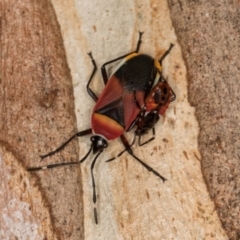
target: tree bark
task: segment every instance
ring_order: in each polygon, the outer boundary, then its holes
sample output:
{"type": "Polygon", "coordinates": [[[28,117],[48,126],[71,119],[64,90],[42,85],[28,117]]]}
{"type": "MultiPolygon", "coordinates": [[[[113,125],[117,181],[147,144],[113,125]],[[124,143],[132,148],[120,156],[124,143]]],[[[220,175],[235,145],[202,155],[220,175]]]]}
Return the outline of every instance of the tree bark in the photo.
{"type": "MultiPolygon", "coordinates": [[[[74,167],[55,169],[28,174],[26,168],[57,162],[78,160],[78,143],[74,141],[58,154],[41,162],[39,156],[45,154],[54,147],[59,145],[71,135],[77,131],[74,109],[74,99],[70,73],[67,63],[62,39],[59,26],[51,3],[47,0],[40,1],[20,0],[16,1],[4,0],[0,3],[1,56],[0,103],[1,110],[0,119],[0,138],[2,147],[1,158],[7,166],[12,166],[12,171],[4,171],[3,182],[13,178],[17,174],[15,186],[22,184],[16,166],[20,166],[19,171],[23,172],[24,180],[28,175],[30,187],[25,189],[18,188],[24,192],[19,193],[19,201],[24,199],[36,220],[38,236],[33,235],[28,239],[42,239],[41,237],[48,239],[58,238],[63,239],[81,239],[83,235],[82,194],[81,175],[80,168],[74,167]],[[48,217],[50,212],[49,226],[42,221],[39,213],[43,211],[47,214],[43,216],[48,217]],[[19,161],[19,163],[13,163],[6,156],[10,153],[12,161],[19,161]],[[39,205],[35,204],[37,199],[42,199],[39,205]],[[26,196],[30,191],[32,195],[26,196]],[[50,229],[52,233],[47,234],[50,229]]],[[[9,226],[5,217],[1,218],[1,233],[4,239],[11,238],[24,238],[16,229],[20,220],[13,219],[15,211],[8,212],[8,219],[15,223],[9,229],[2,226],[9,226]]],[[[8,193],[15,190],[6,184],[4,188],[2,210],[8,209],[12,201],[8,193]]],[[[22,216],[26,217],[27,213],[23,211],[22,216]]],[[[18,196],[13,194],[10,196],[18,196]]]]}
{"type": "Polygon", "coordinates": [[[188,73],[188,80],[189,100],[196,109],[196,115],[200,126],[199,143],[199,147],[202,157],[201,165],[204,178],[208,187],[210,195],[214,202],[223,227],[226,231],[230,239],[240,239],[240,198],[239,194],[240,186],[240,137],[240,100],[239,96],[240,88],[240,62],[239,58],[240,54],[240,41],[239,37],[240,31],[240,6],[239,1],[176,1],[168,0],[174,28],[183,52],[183,56],[186,62],[188,73]]]}

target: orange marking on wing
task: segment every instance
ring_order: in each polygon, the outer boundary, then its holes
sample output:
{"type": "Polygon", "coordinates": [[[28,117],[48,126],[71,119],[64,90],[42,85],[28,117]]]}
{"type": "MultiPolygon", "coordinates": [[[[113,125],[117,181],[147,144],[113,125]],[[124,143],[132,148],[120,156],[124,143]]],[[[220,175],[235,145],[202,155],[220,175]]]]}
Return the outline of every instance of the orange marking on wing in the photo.
{"type": "Polygon", "coordinates": [[[124,128],[114,120],[104,115],[96,113],[93,113],[92,116],[92,128],[94,133],[97,134],[104,136],[107,140],[112,140],[118,137],[124,132],[124,128]]]}

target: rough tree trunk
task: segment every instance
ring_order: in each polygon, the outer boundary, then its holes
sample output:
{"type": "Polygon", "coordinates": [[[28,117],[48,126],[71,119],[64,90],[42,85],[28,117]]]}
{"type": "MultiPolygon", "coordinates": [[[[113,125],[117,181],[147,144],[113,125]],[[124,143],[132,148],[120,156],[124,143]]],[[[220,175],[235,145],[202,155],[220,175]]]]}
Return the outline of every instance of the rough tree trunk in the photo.
{"type": "Polygon", "coordinates": [[[214,202],[222,224],[230,239],[240,239],[240,163],[240,99],[239,95],[240,89],[240,11],[240,1],[174,1],[169,0],[173,25],[183,52],[183,56],[187,64],[189,99],[191,103],[196,109],[196,115],[200,126],[199,143],[199,147],[202,157],[201,163],[203,175],[209,190],[210,195],[214,202]]]}
{"type": "MultiPolygon", "coordinates": [[[[76,167],[64,168],[56,170],[44,171],[37,173],[28,173],[25,168],[42,164],[39,155],[44,154],[50,150],[52,146],[58,145],[63,141],[67,134],[72,134],[77,130],[74,109],[74,102],[72,85],[70,73],[67,63],[59,26],[51,4],[48,0],[36,1],[21,0],[17,1],[3,0],[0,4],[0,20],[1,38],[0,47],[1,59],[0,71],[1,75],[0,86],[0,104],[1,112],[0,116],[1,166],[1,196],[0,239],[7,239],[52,239],[57,236],[63,239],[79,239],[83,236],[82,191],[80,169],[76,167]]],[[[70,161],[78,158],[78,152],[77,141],[74,141],[59,154],[52,157],[50,161],[70,161]]],[[[43,163],[51,163],[48,158],[43,163]]]]}

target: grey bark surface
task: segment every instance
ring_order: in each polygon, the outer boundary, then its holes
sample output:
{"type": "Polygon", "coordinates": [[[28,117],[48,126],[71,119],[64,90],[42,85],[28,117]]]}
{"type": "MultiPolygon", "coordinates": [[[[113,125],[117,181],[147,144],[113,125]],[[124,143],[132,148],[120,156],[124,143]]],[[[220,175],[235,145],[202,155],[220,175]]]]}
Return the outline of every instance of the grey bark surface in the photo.
{"type": "Polygon", "coordinates": [[[196,109],[196,114],[200,127],[199,142],[199,146],[202,157],[202,171],[211,197],[214,201],[220,220],[230,239],[240,239],[240,171],[240,100],[239,96],[240,88],[240,62],[239,58],[240,38],[240,5],[239,1],[175,1],[168,0],[169,5],[174,28],[180,44],[187,67],[188,75],[188,97],[190,102],[196,109]]]}

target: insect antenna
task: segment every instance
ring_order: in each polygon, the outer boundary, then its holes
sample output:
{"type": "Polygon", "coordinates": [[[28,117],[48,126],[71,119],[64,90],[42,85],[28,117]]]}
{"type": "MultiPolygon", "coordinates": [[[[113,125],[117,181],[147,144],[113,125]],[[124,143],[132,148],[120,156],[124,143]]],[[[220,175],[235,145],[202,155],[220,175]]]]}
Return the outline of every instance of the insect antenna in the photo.
{"type": "MultiPolygon", "coordinates": [[[[96,161],[98,157],[102,152],[101,150],[99,153],[98,151],[98,153],[94,159],[91,165],[91,176],[92,180],[93,194],[93,203],[96,204],[96,199],[97,201],[96,194],[96,188],[94,176],[93,171],[96,161]]],[[[98,219],[97,210],[95,206],[94,209],[94,213],[95,223],[98,224],[98,219]]]]}
{"type": "Polygon", "coordinates": [[[51,164],[46,166],[40,167],[27,168],[28,171],[36,171],[43,170],[51,168],[59,167],[61,166],[72,165],[79,164],[86,160],[90,153],[91,153],[92,149],[92,144],[88,152],[87,153],[81,160],[73,162],[67,162],[59,163],[51,164]]]}

